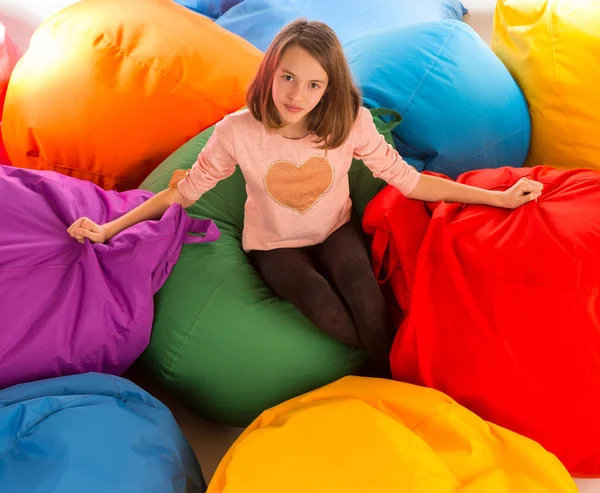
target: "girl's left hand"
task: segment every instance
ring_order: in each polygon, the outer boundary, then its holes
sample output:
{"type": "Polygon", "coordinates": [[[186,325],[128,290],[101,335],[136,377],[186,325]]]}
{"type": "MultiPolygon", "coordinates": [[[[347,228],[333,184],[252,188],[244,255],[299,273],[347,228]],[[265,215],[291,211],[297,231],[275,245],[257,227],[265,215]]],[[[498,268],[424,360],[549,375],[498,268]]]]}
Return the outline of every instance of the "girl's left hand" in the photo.
{"type": "Polygon", "coordinates": [[[175,170],[168,185],[169,188],[172,188],[176,186],[179,182],[180,181],[189,175],[189,170],[175,170]]]}
{"type": "Polygon", "coordinates": [[[514,209],[524,204],[533,200],[537,200],[541,196],[543,188],[543,184],[539,182],[526,178],[522,178],[511,187],[502,193],[500,202],[502,207],[510,209],[514,209]]]}

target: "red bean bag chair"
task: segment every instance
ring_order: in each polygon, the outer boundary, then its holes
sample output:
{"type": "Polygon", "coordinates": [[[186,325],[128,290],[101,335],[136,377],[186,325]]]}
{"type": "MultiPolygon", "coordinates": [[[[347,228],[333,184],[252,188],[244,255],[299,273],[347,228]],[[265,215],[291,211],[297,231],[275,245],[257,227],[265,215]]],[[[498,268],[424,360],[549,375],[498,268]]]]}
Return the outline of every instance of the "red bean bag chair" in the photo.
{"type": "Polygon", "coordinates": [[[15,66],[20,57],[20,52],[18,48],[6,31],[5,27],[0,22],[0,165],[10,163],[7,153],[2,140],[2,117],[7,89],[10,77],[15,66]]]}
{"type": "Polygon", "coordinates": [[[443,203],[429,204],[404,198],[398,191],[388,186],[369,204],[364,217],[365,231],[373,236],[373,263],[381,282],[390,290],[403,315],[390,357],[394,379],[431,387],[443,392],[484,419],[534,439],[560,459],[574,476],[598,476],[600,469],[600,311],[600,172],[593,170],[556,170],[544,167],[528,169],[503,168],[474,171],[461,175],[457,181],[489,189],[506,190],[524,175],[545,183],[541,198],[512,211],[487,206],[443,203]]]}

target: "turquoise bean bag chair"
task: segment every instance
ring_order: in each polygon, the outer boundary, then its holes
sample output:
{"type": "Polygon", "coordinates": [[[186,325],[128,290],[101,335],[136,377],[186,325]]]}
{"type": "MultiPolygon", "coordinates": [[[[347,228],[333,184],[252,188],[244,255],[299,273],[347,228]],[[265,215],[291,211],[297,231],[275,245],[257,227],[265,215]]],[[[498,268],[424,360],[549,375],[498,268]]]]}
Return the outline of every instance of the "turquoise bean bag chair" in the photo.
{"type": "Polygon", "coordinates": [[[454,0],[244,0],[219,17],[216,22],[223,27],[247,40],[264,52],[277,34],[286,24],[298,18],[303,18],[325,22],[335,31],[342,43],[350,40],[363,33],[389,27],[399,27],[411,25],[421,22],[448,19],[461,20],[467,12],[460,1],[454,0]]]}
{"type": "Polygon", "coordinates": [[[0,493],[103,493],[116,492],[139,493],[200,493],[206,491],[206,485],[193,451],[180,430],[171,413],[163,404],[136,385],[126,379],[97,373],[86,373],[17,385],[0,391],[0,493]]]}
{"type": "Polygon", "coordinates": [[[217,19],[231,8],[244,0],[174,0],[179,4],[180,4],[205,16],[213,19],[217,19]]]}
{"type": "Polygon", "coordinates": [[[401,113],[404,121],[393,129],[393,136],[397,149],[404,158],[418,169],[442,173],[454,178],[470,170],[505,166],[520,167],[524,164],[530,145],[531,125],[528,105],[522,92],[504,65],[475,32],[464,22],[446,20],[368,33],[349,42],[344,47],[353,73],[364,94],[364,104],[368,107],[389,107],[401,113]]]}

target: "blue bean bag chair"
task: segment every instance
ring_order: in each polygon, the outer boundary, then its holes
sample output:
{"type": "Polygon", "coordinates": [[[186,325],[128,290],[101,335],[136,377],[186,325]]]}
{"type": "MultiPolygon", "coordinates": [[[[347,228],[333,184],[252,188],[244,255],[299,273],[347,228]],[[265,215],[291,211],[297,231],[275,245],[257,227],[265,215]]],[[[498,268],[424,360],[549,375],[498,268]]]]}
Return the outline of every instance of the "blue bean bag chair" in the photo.
{"type": "Polygon", "coordinates": [[[262,51],[266,51],[271,42],[284,25],[300,17],[325,22],[335,30],[342,43],[366,32],[384,28],[406,26],[421,22],[448,19],[462,20],[467,11],[459,0],[301,0],[245,0],[229,10],[215,21],[221,26],[249,41],[262,51]]]}
{"type": "Polygon", "coordinates": [[[168,409],[160,402],[128,380],[99,373],[89,373],[73,376],[61,377],[19,385],[0,391],[0,493],[103,493],[116,492],[139,493],[198,493],[206,491],[206,486],[194,454],[168,409]]]}
{"type": "Polygon", "coordinates": [[[226,12],[232,7],[244,0],[175,0],[177,3],[186,7],[214,20],[218,18],[226,12]]]}
{"type": "Polygon", "coordinates": [[[463,173],[475,169],[506,166],[521,167],[526,159],[530,143],[531,125],[527,102],[521,90],[501,61],[471,28],[463,22],[444,20],[401,28],[392,28],[364,35],[349,42],[344,46],[353,74],[363,93],[365,106],[392,108],[402,115],[403,121],[393,129],[393,136],[397,149],[403,157],[420,171],[425,170],[442,173],[454,178],[463,173]]]}

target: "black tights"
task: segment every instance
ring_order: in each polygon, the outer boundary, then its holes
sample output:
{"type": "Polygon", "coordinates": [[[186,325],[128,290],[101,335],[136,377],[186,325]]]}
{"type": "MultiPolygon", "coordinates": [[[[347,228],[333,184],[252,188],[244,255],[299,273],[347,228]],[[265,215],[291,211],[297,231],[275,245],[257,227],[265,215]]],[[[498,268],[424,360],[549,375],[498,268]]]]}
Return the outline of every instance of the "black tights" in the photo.
{"type": "Polygon", "coordinates": [[[265,281],[277,295],[290,302],[318,328],[344,344],[363,347],[370,359],[367,372],[379,376],[389,376],[389,352],[394,335],[387,310],[386,303],[374,276],[359,224],[354,219],[330,235],[323,244],[302,248],[285,248],[266,251],[251,251],[250,258],[265,281]]]}

